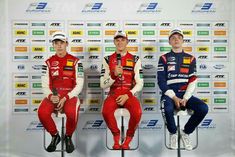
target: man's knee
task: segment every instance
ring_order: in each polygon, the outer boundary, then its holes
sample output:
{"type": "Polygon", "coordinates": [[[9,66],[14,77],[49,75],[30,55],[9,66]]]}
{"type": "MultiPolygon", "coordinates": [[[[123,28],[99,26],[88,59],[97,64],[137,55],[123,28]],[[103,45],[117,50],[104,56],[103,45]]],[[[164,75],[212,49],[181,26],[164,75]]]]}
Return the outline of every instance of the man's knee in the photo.
{"type": "Polygon", "coordinates": [[[209,109],[208,110],[208,105],[207,104],[203,104],[202,106],[201,104],[200,113],[202,115],[206,115],[207,114],[209,109]]]}
{"type": "Polygon", "coordinates": [[[44,117],[47,117],[51,115],[51,113],[47,108],[39,107],[38,110],[38,116],[40,119],[44,117]]]}
{"type": "Polygon", "coordinates": [[[172,103],[171,97],[170,99],[168,96],[164,96],[161,101],[161,103],[162,109],[163,109],[165,113],[169,114],[174,112],[174,105],[172,103]]]}

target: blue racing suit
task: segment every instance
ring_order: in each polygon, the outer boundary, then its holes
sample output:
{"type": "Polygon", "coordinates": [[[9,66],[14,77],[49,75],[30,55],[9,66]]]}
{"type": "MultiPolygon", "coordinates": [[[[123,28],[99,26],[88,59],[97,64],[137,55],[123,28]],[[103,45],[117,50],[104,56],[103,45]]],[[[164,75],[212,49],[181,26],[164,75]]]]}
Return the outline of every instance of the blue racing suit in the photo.
{"type": "Polygon", "coordinates": [[[201,100],[193,96],[192,95],[196,86],[197,77],[196,74],[196,61],[195,57],[189,54],[184,52],[176,53],[172,51],[160,56],[158,66],[157,75],[159,88],[160,88],[162,92],[161,103],[161,108],[162,114],[168,129],[170,133],[175,134],[177,129],[174,118],[175,102],[174,104],[173,97],[176,96],[180,98],[188,100],[186,104],[187,109],[193,110],[193,114],[188,121],[184,127],[184,132],[187,134],[191,134],[200,123],[208,112],[208,106],[201,100]]]}

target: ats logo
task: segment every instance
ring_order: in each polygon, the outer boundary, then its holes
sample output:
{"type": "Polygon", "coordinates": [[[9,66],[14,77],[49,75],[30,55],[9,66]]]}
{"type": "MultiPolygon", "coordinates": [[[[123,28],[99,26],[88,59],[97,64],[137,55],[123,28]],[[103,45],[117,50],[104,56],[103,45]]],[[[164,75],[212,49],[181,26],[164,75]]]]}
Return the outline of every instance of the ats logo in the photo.
{"type": "Polygon", "coordinates": [[[147,113],[156,112],[157,111],[156,106],[143,106],[143,110],[145,113],[149,112],[147,113]]]}
{"type": "Polygon", "coordinates": [[[89,112],[99,112],[100,110],[100,108],[98,107],[90,107],[88,111],[89,112]]]}
{"type": "Polygon", "coordinates": [[[105,125],[104,120],[89,120],[89,122],[88,120],[82,129],[85,130],[95,130],[106,129],[106,123],[105,125]]]}
{"type": "Polygon", "coordinates": [[[216,8],[214,8],[214,4],[212,3],[197,3],[194,7],[192,11],[192,13],[215,13],[216,12],[216,8]]]}
{"type": "Polygon", "coordinates": [[[139,126],[140,129],[155,129],[153,130],[157,129],[161,129],[162,128],[162,124],[159,124],[159,120],[157,119],[152,119],[150,120],[142,120],[139,126]]]}
{"type": "Polygon", "coordinates": [[[204,119],[198,127],[201,129],[215,129],[216,128],[216,124],[214,122],[213,124],[213,119],[206,118],[208,119],[204,119]]]}
{"type": "Polygon", "coordinates": [[[61,27],[62,25],[63,24],[58,22],[54,22],[50,24],[50,27],[61,27]]]}

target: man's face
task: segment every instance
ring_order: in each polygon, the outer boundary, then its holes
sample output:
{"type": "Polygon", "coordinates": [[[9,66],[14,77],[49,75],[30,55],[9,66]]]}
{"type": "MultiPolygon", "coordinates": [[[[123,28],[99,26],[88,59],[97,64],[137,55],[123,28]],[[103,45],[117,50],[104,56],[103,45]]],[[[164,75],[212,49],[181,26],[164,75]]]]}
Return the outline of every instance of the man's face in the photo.
{"type": "Polygon", "coordinates": [[[114,39],[114,43],[116,47],[117,51],[122,51],[126,50],[126,49],[128,42],[127,38],[121,37],[114,39]]]}
{"type": "Polygon", "coordinates": [[[55,50],[57,55],[60,56],[64,56],[66,53],[66,48],[68,45],[68,43],[64,41],[60,40],[56,40],[54,41],[53,42],[53,46],[55,50]]]}
{"type": "Polygon", "coordinates": [[[183,43],[183,39],[182,35],[178,34],[177,32],[176,34],[174,34],[170,37],[169,42],[170,45],[174,48],[182,48],[183,43]]]}

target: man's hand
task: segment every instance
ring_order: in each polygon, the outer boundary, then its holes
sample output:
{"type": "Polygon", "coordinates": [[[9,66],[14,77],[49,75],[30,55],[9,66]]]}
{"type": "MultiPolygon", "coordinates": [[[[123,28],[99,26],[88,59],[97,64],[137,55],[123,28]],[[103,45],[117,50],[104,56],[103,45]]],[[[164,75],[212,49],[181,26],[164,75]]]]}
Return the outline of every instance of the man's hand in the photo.
{"type": "Polygon", "coordinates": [[[123,106],[125,103],[129,98],[127,94],[123,94],[125,95],[121,95],[117,97],[116,101],[118,105],[123,106]]]}
{"type": "Polygon", "coordinates": [[[173,100],[177,109],[181,108],[180,107],[180,103],[181,99],[176,96],[175,97],[174,95],[173,100]]]}
{"type": "Polygon", "coordinates": [[[181,99],[180,101],[180,105],[184,107],[186,107],[187,99],[181,99]]]}
{"type": "Polygon", "coordinates": [[[66,100],[66,98],[64,96],[59,102],[56,108],[55,109],[55,110],[60,111],[63,107],[66,100]]]}
{"type": "Polygon", "coordinates": [[[117,65],[115,66],[114,75],[117,76],[124,74],[123,73],[123,67],[119,65],[117,65]]]}
{"type": "Polygon", "coordinates": [[[55,104],[59,103],[59,99],[60,99],[58,95],[53,95],[50,97],[50,101],[54,104],[55,104]]]}

